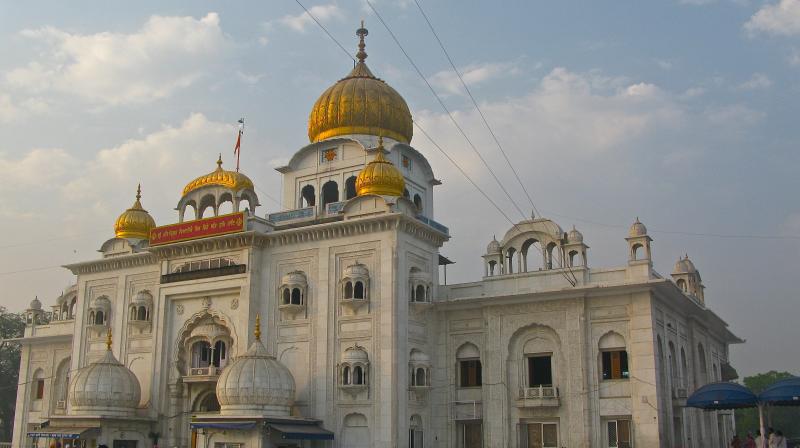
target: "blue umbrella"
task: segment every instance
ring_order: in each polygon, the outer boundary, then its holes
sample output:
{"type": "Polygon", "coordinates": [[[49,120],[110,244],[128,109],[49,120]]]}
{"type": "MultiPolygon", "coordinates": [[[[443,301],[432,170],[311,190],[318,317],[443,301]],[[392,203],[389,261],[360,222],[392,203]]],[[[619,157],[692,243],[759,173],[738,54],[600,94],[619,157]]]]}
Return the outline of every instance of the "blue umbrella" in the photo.
{"type": "Polygon", "coordinates": [[[772,405],[783,406],[800,406],[800,377],[792,377],[776,382],[764,390],[758,397],[759,401],[772,405]]]}
{"type": "Polygon", "coordinates": [[[687,399],[686,406],[709,410],[718,410],[757,407],[758,403],[758,398],[754,393],[744,386],[735,383],[723,382],[717,382],[705,385],[698,389],[687,399]]]}

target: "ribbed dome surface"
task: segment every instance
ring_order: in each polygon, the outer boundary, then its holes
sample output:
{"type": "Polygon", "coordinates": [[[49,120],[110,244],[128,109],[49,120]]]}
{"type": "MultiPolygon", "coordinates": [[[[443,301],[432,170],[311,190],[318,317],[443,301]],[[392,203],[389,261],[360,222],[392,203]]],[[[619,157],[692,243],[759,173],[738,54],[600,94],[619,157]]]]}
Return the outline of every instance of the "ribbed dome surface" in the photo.
{"type": "Polygon", "coordinates": [[[353,134],[363,134],[387,137],[403,143],[410,143],[413,133],[413,121],[407,104],[397,91],[373,75],[364,61],[367,57],[364,47],[364,38],[368,33],[363,24],[356,34],[360,36],[358,62],[350,73],[323,92],[314,105],[309,116],[308,131],[309,139],[312,143],[338,136],[353,134]]]}
{"type": "Polygon", "coordinates": [[[199,177],[188,183],[183,190],[182,194],[184,196],[193,191],[203,187],[211,185],[224,187],[234,191],[246,189],[254,189],[254,184],[247,176],[237,171],[230,171],[222,169],[222,162],[221,157],[217,162],[217,167],[213,172],[199,177]]]}
{"type": "Polygon", "coordinates": [[[221,413],[227,415],[250,414],[257,415],[288,416],[295,397],[295,381],[288,368],[271,356],[260,340],[255,340],[244,355],[238,357],[222,371],[217,383],[216,390],[217,398],[221,406],[221,413]]]}
{"type": "Polygon", "coordinates": [[[114,227],[116,238],[127,238],[149,240],[150,230],[156,227],[156,223],[152,217],[142,206],[140,201],[141,197],[141,189],[140,186],[137,190],[136,200],[133,205],[119,216],[116,221],[114,227]]]}
{"type": "Polygon", "coordinates": [[[690,261],[687,254],[687,256],[678,260],[675,265],[673,273],[675,274],[690,273],[694,273],[698,271],[695,266],[691,260],[690,261]]]}
{"type": "Polygon", "coordinates": [[[636,237],[643,236],[647,235],[647,229],[645,225],[639,221],[638,216],[635,222],[631,226],[629,232],[629,237],[636,237]]]}
{"type": "Polygon", "coordinates": [[[359,173],[356,180],[356,190],[358,196],[369,194],[398,197],[403,195],[405,184],[403,176],[397,168],[391,162],[384,158],[382,145],[379,145],[376,151],[375,159],[369,163],[359,173]]]}
{"type": "Polygon", "coordinates": [[[72,381],[70,387],[70,401],[73,413],[79,415],[107,415],[111,416],[132,415],[139,403],[141,396],[140,384],[134,373],[118,361],[109,349],[103,358],[79,370],[72,381]]]}

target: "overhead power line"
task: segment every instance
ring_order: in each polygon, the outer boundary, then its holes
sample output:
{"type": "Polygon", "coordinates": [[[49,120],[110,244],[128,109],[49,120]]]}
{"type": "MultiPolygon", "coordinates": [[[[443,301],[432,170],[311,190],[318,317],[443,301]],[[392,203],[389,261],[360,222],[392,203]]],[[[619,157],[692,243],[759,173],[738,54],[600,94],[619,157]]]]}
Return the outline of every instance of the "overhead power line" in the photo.
{"type": "Polygon", "coordinates": [[[296,2],[315,23],[329,36],[348,57],[355,63],[355,59],[331,34],[325,27],[299,0],[295,0],[296,2]]]}
{"type": "Polygon", "coordinates": [[[522,210],[503,184],[494,171],[460,125],[458,123],[453,116],[452,113],[402,45],[399,40],[380,14],[370,1],[370,0],[365,1],[372,10],[416,72],[424,82],[454,125],[473,151],[478,157],[506,196],[523,218],[526,219],[527,215],[522,210]]]}
{"type": "Polygon", "coordinates": [[[494,141],[514,175],[517,181],[524,192],[533,210],[537,216],[541,216],[535,205],[531,196],[521,179],[516,169],[512,163],[494,131],[488,122],[478,103],[464,80],[462,75],[456,66],[431,22],[429,18],[417,0],[414,0],[415,3],[447,59],[449,63],[479,114],[485,126],[491,135],[494,141]]]}

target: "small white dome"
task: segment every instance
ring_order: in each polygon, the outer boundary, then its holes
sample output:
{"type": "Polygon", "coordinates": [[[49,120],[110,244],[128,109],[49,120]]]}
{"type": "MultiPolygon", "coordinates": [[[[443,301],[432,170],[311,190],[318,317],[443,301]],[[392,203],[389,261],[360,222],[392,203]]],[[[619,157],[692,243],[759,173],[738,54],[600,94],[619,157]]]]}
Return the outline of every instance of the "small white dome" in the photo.
{"type": "Polygon", "coordinates": [[[568,243],[579,243],[583,242],[583,237],[582,233],[575,228],[575,226],[573,226],[572,230],[569,231],[567,235],[567,239],[568,243]]]}
{"type": "Polygon", "coordinates": [[[687,254],[685,257],[679,259],[675,264],[673,274],[695,273],[698,271],[691,260],[690,261],[687,254]]]}
{"type": "Polygon", "coordinates": [[[496,254],[501,253],[501,248],[500,244],[496,239],[494,236],[493,239],[487,246],[486,253],[489,254],[496,254]]]}
{"type": "Polygon", "coordinates": [[[207,323],[205,324],[199,325],[193,328],[189,336],[189,339],[197,338],[210,341],[216,341],[221,336],[228,336],[229,332],[226,328],[216,323],[207,323]]]}
{"type": "Polygon", "coordinates": [[[109,348],[103,358],[79,370],[72,381],[70,387],[70,401],[72,405],[72,412],[77,415],[99,415],[118,416],[133,415],[141,397],[141,391],[139,382],[134,373],[117,360],[109,348]]]}
{"type": "Polygon", "coordinates": [[[644,224],[641,223],[637,217],[635,222],[631,226],[629,232],[629,237],[638,237],[647,235],[647,229],[644,224]]]}
{"type": "Polygon", "coordinates": [[[430,364],[430,357],[423,352],[415,349],[411,351],[410,360],[411,363],[420,364],[430,364]]]}
{"type": "Polygon", "coordinates": [[[368,363],[369,359],[367,352],[365,351],[363,347],[356,345],[346,348],[342,358],[342,362],[351,363],[362,363],[364,364],[368,363]]]}
{"type": "Polygon", "coordinates": [[[307,279],[305,273],[301,271],[292,271],[283,276],[281,282],[282,285],[290,285],[307,286],[307,279]]]}
{"type": "Polygon", "coordinates": [[[40,302],[37,295],[30,303],[29,308],[29,309],[34,310],[41,310],[42,306],[41,300],[40,302]]]}
{"type": "Polygon", "coordinates": [[[359,278],[369,278],[369,272],[366,266],[363,264],[356,262],[356,263],[345,268],[343,277],[348,278],[354,279],[359,278]]]}
{"type": "Polygon", "coordinates": [[[409,279],[413,281],[430,282],[431,278],[430,274],[421,270],[417,268],[412,268],[409,274],[409,279]]]}
{"type": "Polygon", "coordinates": [[[133,305],[140,306],[144,306],[148,307],[152,305],[153,301],[153,297],[149,290],[142,290],[137,293],[132,302],[133,305]]]}
{"type": "Polygon", "coordinates": [[[100,296],[95,299],[92,303],[92,308],[97,309],[103,310],[107,311],[110,310],[111,304],[109,299],[105,296],[100,296]]]}
{"type": "Polygon", "coordinates": [[[226,415],[253,414],[275,416],[289,416],[295,395],[295,381],[289,369],[268,353],[261,341],[257,338],[244,355],[238,357],[223,370],[217,382],[216,391],[217,398],[221,406],[221,414],[226,415]]]}

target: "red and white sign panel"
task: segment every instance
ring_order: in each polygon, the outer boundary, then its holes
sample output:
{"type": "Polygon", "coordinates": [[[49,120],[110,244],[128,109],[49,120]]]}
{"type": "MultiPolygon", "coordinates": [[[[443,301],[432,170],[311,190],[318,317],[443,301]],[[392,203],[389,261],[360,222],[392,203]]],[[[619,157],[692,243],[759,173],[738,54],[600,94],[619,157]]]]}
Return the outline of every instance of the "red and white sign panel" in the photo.
{"type": "Polygon", "coordinates": [[[239,212],[225,215],[186,222],[157,227],[151,230],[149,244],[153,246],[208,237],[245,231],[245,221],[244,212],[239,212]]]}

